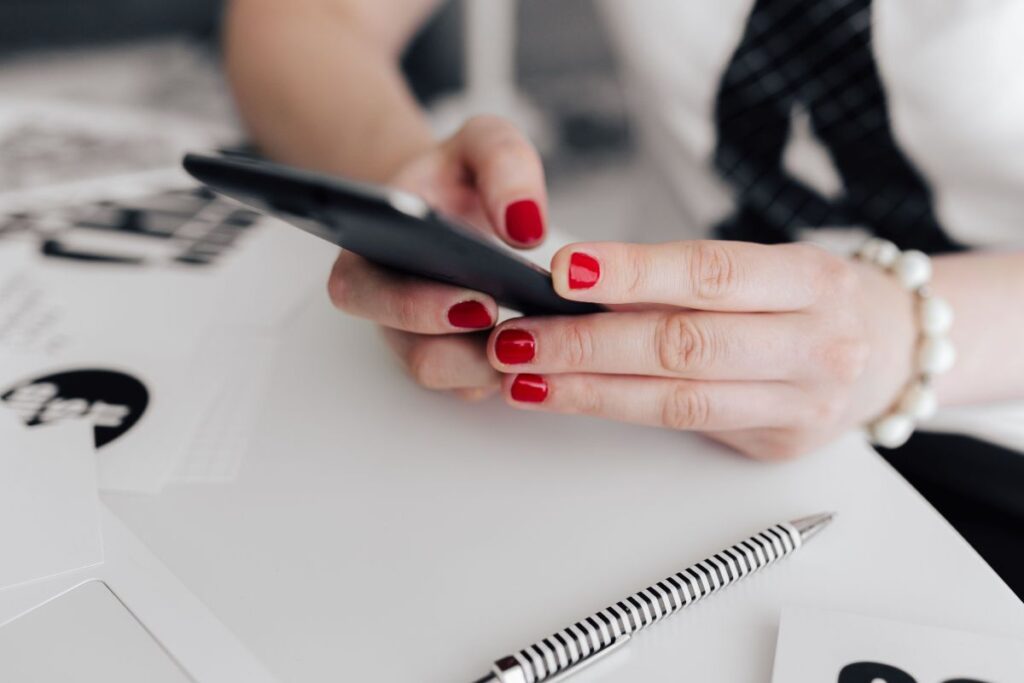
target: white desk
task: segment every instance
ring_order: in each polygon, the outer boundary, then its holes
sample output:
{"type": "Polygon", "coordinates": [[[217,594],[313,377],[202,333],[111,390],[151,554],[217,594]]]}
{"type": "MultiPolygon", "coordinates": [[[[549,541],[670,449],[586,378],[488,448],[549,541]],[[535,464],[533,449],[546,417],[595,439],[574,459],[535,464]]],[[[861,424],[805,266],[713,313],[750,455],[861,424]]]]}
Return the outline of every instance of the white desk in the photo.
{"type": "Polygon", "coordinates": [[[851,437],[812,457],[781,465],[758,464],[711,446],[697,437],[558,416],[520,413],[501,404],[467,405],[412,388],[398,372],[370,325],[336,315],[319,296],[298,317],[285,342],[256,438],[238,480],[231,485],[174,486],[158,497],[109,495],[108,504],[282,681],[468,682],[485,673],[489,662],[773,522],[826,510],[838,510],[839,519],[795,556],[639,636],[625,651],[579,677],[579,681],[718,681],[741,683],[769,680],[780,607],[789,604],[815,606],[1006,635],[1024,636],[1024,606],[960,537],[872,451],[851,437]]]}

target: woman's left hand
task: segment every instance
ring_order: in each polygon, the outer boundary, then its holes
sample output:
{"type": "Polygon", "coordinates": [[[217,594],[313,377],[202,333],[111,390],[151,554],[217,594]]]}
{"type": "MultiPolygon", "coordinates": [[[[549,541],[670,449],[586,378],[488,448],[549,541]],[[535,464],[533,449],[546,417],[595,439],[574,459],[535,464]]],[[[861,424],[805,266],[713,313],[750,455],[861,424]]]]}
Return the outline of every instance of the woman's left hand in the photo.
{"type": "Polygon", "coordinates": [[[764,245],[718,241],[690,241],[653,245],[610,243],[573,244],[558,251],[551,264],[555,289],[565,298],[609,305],[610,312],[584,316],[520,318],[507,321],[494,330],[488,344],[489,359],[505,377],[502,389],[510,404],[520,408],[592,415],[621,421],[701,432],[755,458],[777,459],[801,454],[887,411],[911,375],[915,333],[912,297],[890,276],[872,266],[844,259],[807,244],[764,245]]]}

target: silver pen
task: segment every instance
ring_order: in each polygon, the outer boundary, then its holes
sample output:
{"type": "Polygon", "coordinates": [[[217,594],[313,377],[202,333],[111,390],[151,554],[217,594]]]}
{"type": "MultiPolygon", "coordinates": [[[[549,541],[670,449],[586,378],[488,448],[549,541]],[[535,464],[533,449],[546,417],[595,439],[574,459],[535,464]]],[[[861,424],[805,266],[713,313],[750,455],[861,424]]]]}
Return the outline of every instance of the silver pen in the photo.
{"type": "Polygon", "coordinates": [[[715,592],[759,570],[792,553],[832,521],[834,513],[824,513],[774,525],[718,553],[616,603],[513,654],[495,661],[490,672],[475,683],[553,683],[560,681],[622,647],[638,632],[715,592]]]}

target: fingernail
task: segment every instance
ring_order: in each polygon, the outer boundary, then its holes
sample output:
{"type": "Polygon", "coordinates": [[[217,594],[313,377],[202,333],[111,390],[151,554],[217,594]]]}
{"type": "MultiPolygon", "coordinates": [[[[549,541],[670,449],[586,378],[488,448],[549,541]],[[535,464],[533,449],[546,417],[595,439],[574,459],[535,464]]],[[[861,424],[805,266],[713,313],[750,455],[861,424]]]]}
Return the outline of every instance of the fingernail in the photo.
{"type": "Polygon", "coordinates": [[[541,239],[543,231],[542,219],[538,204],[532,200],[520,200],[507,205],[505,217],[506,229],[510,238],[515,241],[524,244],[533,244],[541,239]]]}
{"type": "Polygon", "coordinates": [[[591,256],[580,252],[575,252],[571,255],[568,276],[569,289],[588,289],[594,286],[600,276],[600,266],[598,261],[591,256]]]}
{"type": "Polygon", "coordinates": [[[450,324],[456,327],[463,328],[478,329],[487,328],[492,325],[492,319],[490,314],[486,307],[480,302],[471,300],[456,304],[449,309],[447,314],[450,324]]]}
{"type": "Polygon", "coordinates": [[[511,386],[510,394],[513,399],[520,402],[537,403],[544,401],[548,393],[548,387],[546,382],[542,376],[533,374],[521,374],[516,376],[511,386]]]}
{"type": "Polygon", "coordinates": [[[532,334],[524,330],[514,329],[501,330],[495,341],[495,354],[499,361],[505,364],[519,364],[531,361],[535,355],[535,340],[532,334]]]}

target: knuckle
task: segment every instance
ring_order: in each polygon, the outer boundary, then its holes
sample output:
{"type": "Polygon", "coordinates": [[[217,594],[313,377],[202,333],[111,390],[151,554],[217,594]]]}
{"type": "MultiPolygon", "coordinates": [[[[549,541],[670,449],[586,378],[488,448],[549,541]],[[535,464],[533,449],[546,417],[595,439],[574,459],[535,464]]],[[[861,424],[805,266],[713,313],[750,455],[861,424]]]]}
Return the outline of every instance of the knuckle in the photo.
{"type": "Polygon", "coordinates": [[[541,167],[539,157],[529,144],[516,135],[508,133],[498,133],[488,144],[488,153],[477,170],[479,175],[492,180],[498,178],[511,169],[532,169],[541,167]]]}
{"type": "Polygon", "coordinates": [[[825,396],[819,400],[816,411],[818,420],[818,424],[833,424],[840,420],[848,407],[846,398],[843,394],[836,392],[825,396]]]}
{"type": "Polygon", "coordinates": [[[855,382],[863,373],[866,367],[870,349],[866,341],[856,337],[851,338],[832,338],[823,343],[820,353],[820,362],[826,376],[840,383],[847,384],[855,382]]]}
{"type": "Polygon", "coordinates": [[[824,425],[832,425],[839,421],[848,408],[848,403],[844,394],[840,392],[826,392],[808,403],[807,407],[798,414],[794,422],[796,429],[805,430],[817,429],[824,425]]]}
{"type": "Polygon", "coordinates": [[[442,349],[437,345],[436,340],[426,339],[413,344],[406,359],[406,363],[409,368],[409,373],[418,384],[428,389],[443,389],[449,387],[450,383],[445,371],[442,349]]]}
{"type": "Polygon", "coordinates": [[[688,430],[699,429],[708,424],[710,411],[710,402],[706,393],[688,386],[678,386],[669,391],[663,402],[661,420],[663,426],[676,430],[688,430]]]}
{"type": "Polygon", "coordinates": [[[531,148],[515,133],[511,131],[502,131],[494,134],[493,138],[490,143],[491,151],[494,157],[503,161],[508,160],[512,160],[518,162],[529,161],[533,161],[533,153],[531,148]]]}
{"type": "Polygon", "coordinates": [[[655,334],[656,352],[661,367],[670,374],[681,374],[707,368],[711,365],[718,354],[718,344],[705,325],[701,324],[692,316],[681,313],[674,313],[664,316],[658,324],[655,334]]]}
{"type": "Polygon", "coordinates": [[[421,308],[413,297],[403,295],[395,297],[391,309],[392,316],[395,322],[401,329],[414,330],[418,327],[418,323],[421,313],[421,308]]]}
{"type": "Polygon", "coordinates": [[[689,244],[688,271],[692,280],[692,290],[698,299],[709,302],[719,300],[736,291],[739,285],[740,276],[736,260],[727,246],[715,241],[696,241],[689,244]]]}
{"type": "Polygon", "coordinates": [[[581,414],[588,415],[598,415],[602,414],[603,401],[601,393],[597,387],[591,382],[587,381],[583,381],[578,384],[573,393],[572,402],[574,411],[581,414]]]}
{"type": "Polygon", "coordinates": [[[629,252],[625,259],[626,287],[626,293],[629,301],[636,301],[646,295],[650,288],[650,281],[651,263],[642,250],[634,249],[629,252]]]}
{"type": "Polygon", "coordinates": [[[820,266],[817,282],[819,292],[845,298],[853,293],[858,285],[858,277],[856,271],[850,262],[837,256],[828,253],[816,247],[811,247],[819,252],[820,266]]]}
{"type": "Polygon", "coordinates": [[[427,388],[434,389],[441,388],[443,384],[443,376],[435,347],[429,340],[415,342],[409,350],[406,361],[410,374],[417,383],[427,388]]]}
{"type": "Polygon", "coordinates": [[[583,368],[587,366],[593,357],[594,342],[592,333],[584,325],[574,322],[569,322],[564,329],[561,347],[564,351],[566,364],[571,368],[583,368]]]}

